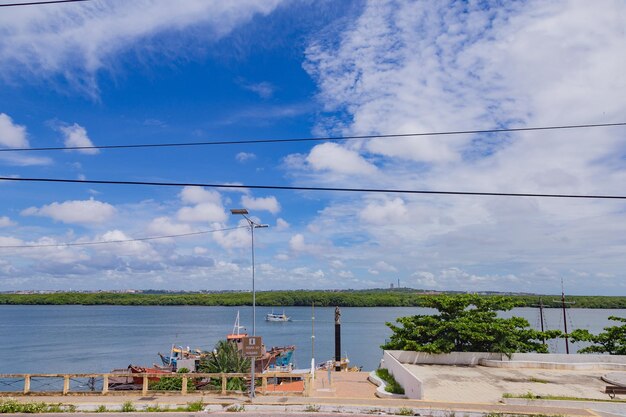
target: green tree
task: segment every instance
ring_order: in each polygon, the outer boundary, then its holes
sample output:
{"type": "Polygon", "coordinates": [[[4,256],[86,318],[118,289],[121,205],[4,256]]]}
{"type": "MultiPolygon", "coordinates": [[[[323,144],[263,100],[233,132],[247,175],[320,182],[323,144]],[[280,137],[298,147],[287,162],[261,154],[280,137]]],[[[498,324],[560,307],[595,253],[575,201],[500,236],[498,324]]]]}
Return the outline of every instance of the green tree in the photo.
{"type": "MultiPolygon", "coordinates": [[[[251,367],[251,359],[243,357],[243,355],[237,348],[236,343],[225,340],[221,340],[216,345],[213,351],[205,358],[201,360],[198,368],[199,372],[214,373],[246,373],[250,371],[251,367]]],[[[229,378],[227,382],[227,390],[238,390],[242,391],[246,389],[246,381],[242,378],[229,378]]],[[[216,385],[220,384],[220,380],[214,382],[216,385]]]]}
{"type": "Polygon", "coordinates": [[[393,331],[390,341],[381,347],[385,349],[418,351],[432,353],[467,352],[495,352],[509,354],[516,352],[536,352],[547,353],[547,347],[542,340],[560,336],[561,332],[557,330],[542,332],[530,328],[528,321],[521,317],[501,318],[497,316],[497,311],[508,311],[517,305],[513,299],[506,297],[488,297],[468,294],[455,296],[440,296],[424,299],[424,306],[437,309],[440,314],[402,317],[395,320],[402,326],[386,323],[393,331]]]}
{"type": "Polygon", "coordinates": [[[576,329],[571,334],[571,342],[590,342],[594,344],[578,350],[578,353],[607,353],[613,355],[626,355],[626,318],[614,316],[610,316],[609,320],[620,322],[623,325],[605,327],[603,332],[596,335],[591,334],[588,330],[576,329]]]}

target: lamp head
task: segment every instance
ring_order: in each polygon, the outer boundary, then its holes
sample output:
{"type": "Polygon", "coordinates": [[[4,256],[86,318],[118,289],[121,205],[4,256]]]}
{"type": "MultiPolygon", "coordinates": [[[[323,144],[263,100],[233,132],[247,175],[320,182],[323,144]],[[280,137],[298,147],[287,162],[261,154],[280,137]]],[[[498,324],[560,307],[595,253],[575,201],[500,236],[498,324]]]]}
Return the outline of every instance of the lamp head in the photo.
{"type": "Polygon", "coordinates": [[[240,209],[231,209],[231,214],[236,215],[247,215],[249,214],[247,210],[247,209],[242,208],[240,209]]]}

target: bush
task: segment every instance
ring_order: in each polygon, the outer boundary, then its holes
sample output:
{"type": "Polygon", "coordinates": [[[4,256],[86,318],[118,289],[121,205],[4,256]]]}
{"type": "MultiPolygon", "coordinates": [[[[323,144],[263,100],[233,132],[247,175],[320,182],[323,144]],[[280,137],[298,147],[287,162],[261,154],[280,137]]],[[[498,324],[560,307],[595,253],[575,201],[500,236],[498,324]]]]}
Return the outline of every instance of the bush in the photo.
{"type": "Polygon", "coordinates": [[[395,379],[389,372],[388,370],[383,368],[376,369],[376,375],[383,380],[386,384],[385,391],[395,394],[403,394],[405,393],[404,389],[395,379]]]}
{"type": "Polygon", "coordinates": [[[123,403],[121,410],[123,412],[132,412],[136,411],[136,409],[131,401],[127,401],[123,403]]]}

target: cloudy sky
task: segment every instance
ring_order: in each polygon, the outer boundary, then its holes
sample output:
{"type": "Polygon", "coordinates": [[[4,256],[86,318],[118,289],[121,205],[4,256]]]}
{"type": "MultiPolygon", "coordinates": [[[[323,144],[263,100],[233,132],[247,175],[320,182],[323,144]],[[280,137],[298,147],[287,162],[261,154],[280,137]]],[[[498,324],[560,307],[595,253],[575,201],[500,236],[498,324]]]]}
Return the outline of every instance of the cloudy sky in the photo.
{"type": "MultiPolygon", "coordinates": [[[[0,149],[390,134],[626,122],[626,3],[620,0],[487,2],[247,0],[232,2],[200,0],[94,0],[89,2],[0,8],[0,149]]],[[[271,227],[255,231],[257,289],[380,288],[400,281],[402,286],[436,290],[559,292],[561,278],[569,294],[626,295],[626,203],[621,201],[462,196],[133,186],[2,181],[0,185],[0,290],[37,289],[250,289],[250,235],[241,219],[230,215],[229,208],[247,207],[255,220],[271,227]],[[190,236],[119,243],[124,240],[183,234],[190,236]]],[[[626,127],[316,142],[206,146],[202,147],[0,152],[0,177],[362,188],[569,194],[626,194],[626,127]]]]}

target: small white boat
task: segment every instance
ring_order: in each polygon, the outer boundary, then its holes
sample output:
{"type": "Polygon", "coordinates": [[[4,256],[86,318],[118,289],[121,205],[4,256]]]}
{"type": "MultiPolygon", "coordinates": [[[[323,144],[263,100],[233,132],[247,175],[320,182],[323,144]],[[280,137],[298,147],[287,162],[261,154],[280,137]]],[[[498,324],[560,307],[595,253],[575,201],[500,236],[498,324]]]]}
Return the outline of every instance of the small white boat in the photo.
{"type": "Polygon", "coordinates": [[[282,314],[276,314],[272,311],[271,313],[267,313],[266,317],[266,321],[271,322],[286,322],[291,321],[291,318],[287,316],[284,312],[284,310],[282,314]]]}

